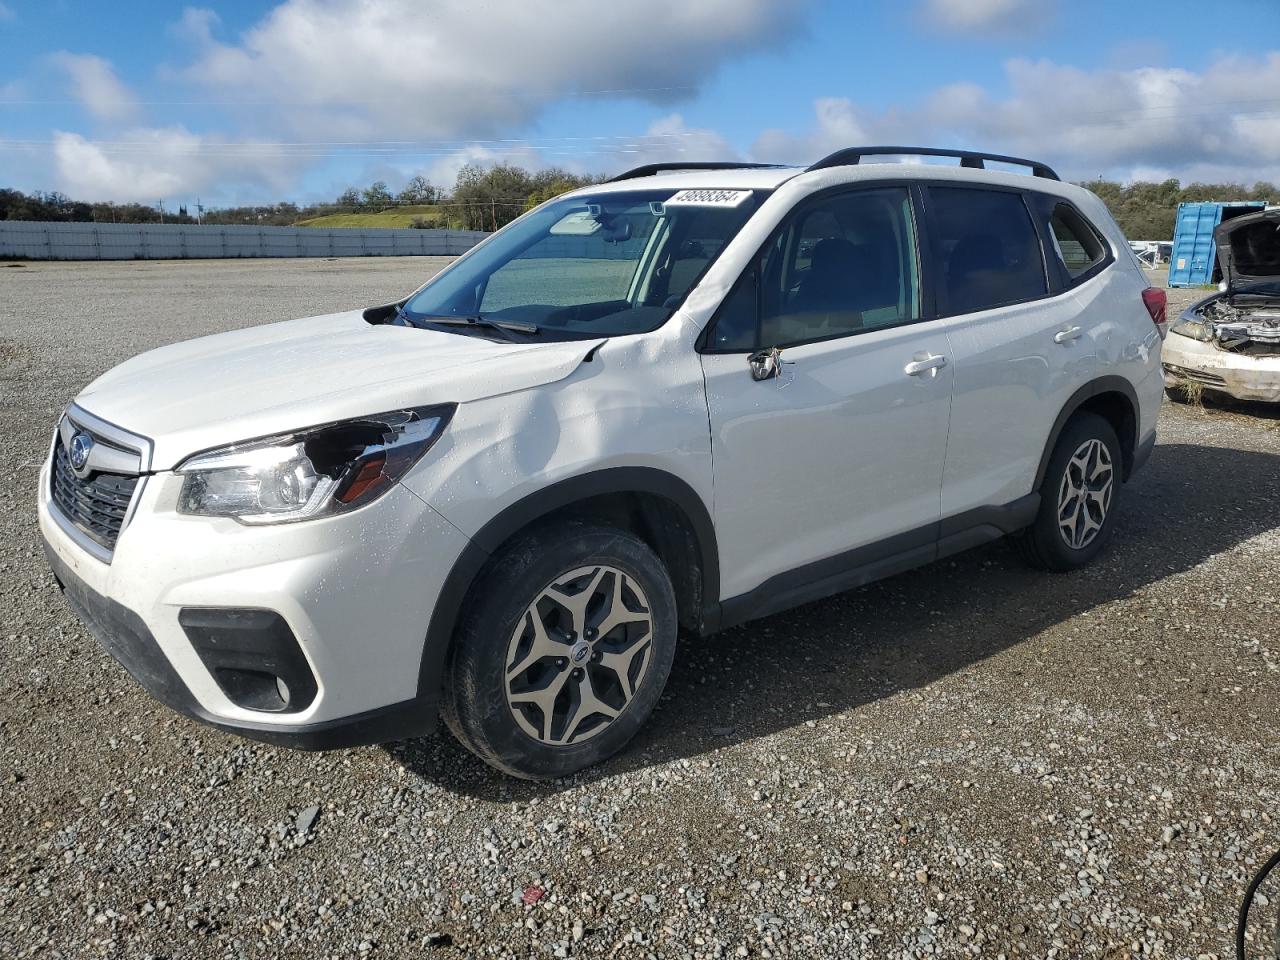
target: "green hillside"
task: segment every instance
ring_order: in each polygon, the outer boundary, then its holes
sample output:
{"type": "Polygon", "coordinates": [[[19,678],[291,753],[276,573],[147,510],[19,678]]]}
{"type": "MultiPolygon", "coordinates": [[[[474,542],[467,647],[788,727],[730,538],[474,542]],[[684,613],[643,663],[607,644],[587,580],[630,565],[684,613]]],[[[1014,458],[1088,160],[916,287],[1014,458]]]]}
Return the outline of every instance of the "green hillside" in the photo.
{"type": "Polygon", "coordinates": [[[333,214],[297,221],[296,226],[327,228],[410,228],[414,220],[420,218],[430,221],[439,226],[444,226],[444,212],[438,207],[427,205],[411,205],[377,212],[333,214]]]}

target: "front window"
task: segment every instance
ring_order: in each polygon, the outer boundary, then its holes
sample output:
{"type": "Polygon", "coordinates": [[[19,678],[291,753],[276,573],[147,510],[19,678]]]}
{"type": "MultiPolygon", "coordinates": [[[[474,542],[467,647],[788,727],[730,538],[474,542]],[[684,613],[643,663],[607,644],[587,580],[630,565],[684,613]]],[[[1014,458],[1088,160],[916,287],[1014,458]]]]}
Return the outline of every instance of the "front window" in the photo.
{"type": "Polygon", "coordinates": [[[722,306],[707,348],[717,352],[737,352],[796,345],[913,323],[920,317],[919,286],[914,219],[908,191],[900,188],[862,190],[824,197],[800,210],[775,233],[756,268],[746,274],[722,306]]]}
{"type": "Polygon", "coordinates": [[[657,329],[673,314],[709,266],[757,208],[762,195],[748,190],[675,190],[667,189],[580,196],[548,203],[496,235],[488,244],[412,296],[401,311],[402,321],[427,327],[442,322],[442,329],[463,329],[450,320],[482,320],[486,332],[498,323],[512,338],[572,339],[640,333],[657,329]]]}

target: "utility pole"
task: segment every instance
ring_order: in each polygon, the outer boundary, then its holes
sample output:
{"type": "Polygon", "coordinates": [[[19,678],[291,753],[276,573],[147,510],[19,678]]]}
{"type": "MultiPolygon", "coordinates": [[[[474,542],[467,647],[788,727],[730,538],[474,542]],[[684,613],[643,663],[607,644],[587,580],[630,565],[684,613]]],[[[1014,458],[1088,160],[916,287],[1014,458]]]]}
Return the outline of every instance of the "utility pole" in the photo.
{"type": "Polygon", "coordinates": [[[160,223],[163,224],[164,222],[164,216],[163,199],[158,200],[158,206],[160,217],[160,223]]]}

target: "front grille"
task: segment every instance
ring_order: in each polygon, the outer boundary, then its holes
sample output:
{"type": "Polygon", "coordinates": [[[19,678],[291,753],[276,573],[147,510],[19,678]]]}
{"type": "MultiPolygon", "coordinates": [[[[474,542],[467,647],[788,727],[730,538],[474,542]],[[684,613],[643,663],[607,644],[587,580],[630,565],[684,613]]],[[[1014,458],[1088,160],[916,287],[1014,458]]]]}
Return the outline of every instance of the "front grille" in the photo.
{"type": "Polygon", "coordinates": [[[1205,371],[1189,369],[1171,364],[1164,364],[1164,369],[1173,376],[1198,382],[1211,387],[1226,386],[1226,380],[1222,377],[1205,371]]]}
{"type": "Polygon", "coordinates": [[[93,473],[83,480],[76,478],[60,435],[55,442],[51,478],[51,495],[54,502],[66,518],[91,539],[108,550],[114,550],[139,477],[105,473],[93,473]]]}

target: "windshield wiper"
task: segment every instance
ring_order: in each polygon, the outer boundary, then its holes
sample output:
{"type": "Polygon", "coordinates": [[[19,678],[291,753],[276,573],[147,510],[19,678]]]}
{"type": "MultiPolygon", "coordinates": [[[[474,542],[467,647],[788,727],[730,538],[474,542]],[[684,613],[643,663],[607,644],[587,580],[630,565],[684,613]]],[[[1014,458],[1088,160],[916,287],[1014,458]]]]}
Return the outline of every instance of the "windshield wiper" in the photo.
{"type": "MultiPolygon", "coordinates": [[[[499,320],[478,316],[427,315],[410,318],[410,322],[421,321],[436,324],[474,328],[479,327],[496,330],[506,334],[514,332],[529,335],[535,335],[539,333],[539,327],[533,324],[515,321],[499,320]]],[[[505,338],[511,340],[509,336],[505,338]]]]}

